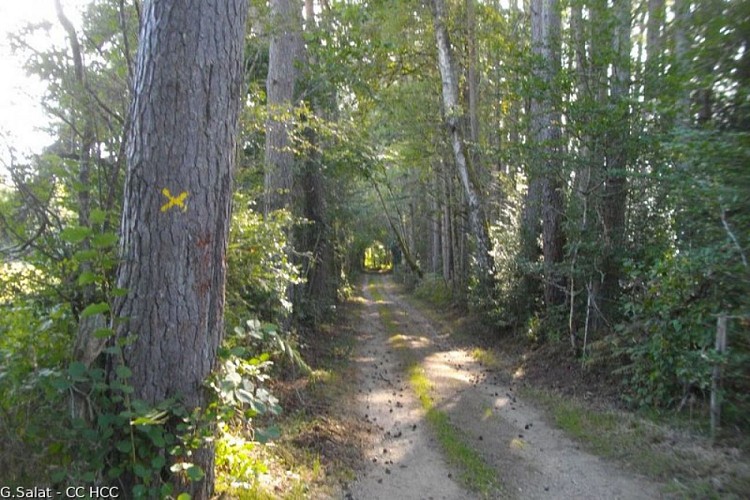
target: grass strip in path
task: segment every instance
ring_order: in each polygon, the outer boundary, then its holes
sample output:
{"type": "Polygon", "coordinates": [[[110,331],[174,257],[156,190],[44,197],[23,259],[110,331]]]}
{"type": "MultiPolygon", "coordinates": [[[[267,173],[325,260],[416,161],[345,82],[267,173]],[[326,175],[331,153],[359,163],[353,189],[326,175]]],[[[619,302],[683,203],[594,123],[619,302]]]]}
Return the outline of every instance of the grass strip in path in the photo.
{"type": "Polygon", "coordinates": [[[410,348],[405,337],[399,330],[399,325],[393,318],[392,312],[385,302],[382,294],[375,284],[370,283],[370,293],[373,299],[378,305],[379,316],[389,337],[388,341],[405,365],[410,384],[426,413],[426,419],[434,433],[448,462],[457,467],[459,478],[463,485],[485,498],[495,497],[502,490],[494,470],[487,465],[479,453],[467,444],[470,439],[458,428],[452,424],[448,415],[436,407],[432,394],[432,385],[415,354],[410,348]]]}

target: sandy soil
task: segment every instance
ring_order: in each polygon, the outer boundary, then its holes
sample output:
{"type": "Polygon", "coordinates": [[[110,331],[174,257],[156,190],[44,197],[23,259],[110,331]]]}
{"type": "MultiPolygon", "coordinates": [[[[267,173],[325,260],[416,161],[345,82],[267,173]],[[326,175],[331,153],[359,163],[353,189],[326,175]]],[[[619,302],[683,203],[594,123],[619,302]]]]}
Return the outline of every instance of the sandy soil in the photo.
{"type": "MultiPolygon", "coordinates": [[[[472,445],[496,471],[507,497],[529,499],[649,499],[661,497],[658,486],[582,450],[558,430],[545,423],[540,412],[516,396],[512,377],[485,371],[466,351],[452,348],[449,339],[438,331],[423,314],[400,297],[389,278],[377,276],[369,279],[380,291],[389,305],[392,317],[420,360],[431,383],[438,407],[450,416],[451,422],[465,432],[472,445]]],[[[364,499],[464,499],[477,497],[453,479],[458,475],[447,464],[424,419],[424,413],[409,386],[398,357],[391,349],[375,303],[368,292],[366,282],[364,292],[367,304],[362,313],[356,360],[360,381],[356,406],[360,417],[372,425],[371,442],[366,452],[367,464],[359,478],[345,491],[345,498],[364,499]]]]}

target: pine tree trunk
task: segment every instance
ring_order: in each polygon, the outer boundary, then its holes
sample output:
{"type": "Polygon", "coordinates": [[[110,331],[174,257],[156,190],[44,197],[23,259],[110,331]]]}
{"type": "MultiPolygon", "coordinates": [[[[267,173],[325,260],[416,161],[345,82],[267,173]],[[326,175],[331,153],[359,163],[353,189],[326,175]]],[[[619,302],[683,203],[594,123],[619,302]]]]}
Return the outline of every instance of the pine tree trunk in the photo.
{"type": "Polygon", "coordinates": [[[267,82],[266,86],[268,111],[269,115],[266,130],[265,153],[265,213],[282,208],[290,208],[294,193],[294,174],[295,156],[289,131],[294,124],[293,109],[299,70],[304,58],[304,48],[302,38],[302,25],[301,4],[293,0],[270,0],[270,40],[267,82]]]}
{"type": "MultiPolygon", "coordinates": [[[[122,223],[121,263],[117,275],[117,286],[128,291],[115,305],[117,339],[129,342],[123,349],[121,361],[133,372],[128,381],[134,389],[132,397],[154,406],[168,398],[178,398],[188,410],[206,407],[207,397],[203,383],[215,366],[216,354],[223,335],[224,293],[233,165],[235,161],[237,126],[242,94],[242,69],[247,1],[229,0],[213,3],[196,0],[175,3],[164,0],[154,0],[145,4],[134,88],[133,121],[129,136],[128,167],[122,223]]],[[[178,488],[188,491],[195,500],[210,498],[214,480],[214,446],[206,442],[189,460],[203,469],[205,479],[189,485],[175,477],[178,488]]]]}
{"type": "Polygon", "coordinates": [[[560,67],[560,8],[558,0],[533,0],[531,4],[532,50],[537,57],[535,64],[535,74],[540,89],[531,99],[531,137],[538,151],[538,164],[531,175],[541,177],[541,205],[544,266],[544,292],[545,304],[548,309],[561,305],[564,300],[564,284],[557,266],[562,262],[564,241],[562,227],[563,204],[561,178],[561,157],[560,144],[561,140],[559,98],[556,88],[560,67]]]}

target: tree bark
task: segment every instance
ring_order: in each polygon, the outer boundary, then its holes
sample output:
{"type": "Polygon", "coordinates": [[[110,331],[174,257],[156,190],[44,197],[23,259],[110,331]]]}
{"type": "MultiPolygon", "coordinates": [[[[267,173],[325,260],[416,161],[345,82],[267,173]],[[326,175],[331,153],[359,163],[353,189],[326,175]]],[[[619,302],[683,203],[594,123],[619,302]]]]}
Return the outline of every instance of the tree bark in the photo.
{"type": "Polygon", "coordinates": [[[541,202],[544,267],[544,292],[545,304],[548,309],[561,305],[564,301],[564,284],[557,266],[562,262],[564,241],[562,227],[563,199],[560,179],[561,163],[561,155],[560,144],[561,140],[559,98],[556,88],[561,63],[560,58],[560,8],[558,0],[531,0],[532,50],[535,56],[535,74],[539,89],[531,99],[531,137],[539,151],[537,168],[532,170],[532,175],[541,177],[542,204],[541,202]]]}
{"type": "Polygon", "coordinates": [[[295,156],[290,131],[294,124],[293,110],[299,69],[304,62],[304,48],[302,38],[302,23],[301,4],[293,0],[270,0],[270,39],[268,72],[266,89],[267,93],[268,117],[265,146],[265,213],[282,208],[290,208],[293,197],[295,156]]]}
{"type": "MultiPolygon", "coordinates": [[[[133,120],[129,135],[128,166],[122,222],[121,261],[117,276],[117,286],[127,290],[127,294],[115,302],[116,338],[126,342],[121,359],[114,359],[112,365],[124,364],[133,372],[128,381],[134,390],[133,397],[154,406],[168,398],[178,398],[188,411],[206,406],[207,398],[203,384],[215,365],[217,350],[222,339],[227,242],[230,220],[232,173],[235,160],[239,110],[243,93],[242,70],[245,24],[248,8],[246,0],[226,0],[219,2],[154,0],[145,3],[134,85],[133,120]]],[[[214,445],[205,442],[190,458],[181,457],[199,466],[205,474],[204,480],[187,485],[181,477],[172,477],[179,490],[188,491],[194,499],[209,499],[214,485],[214,445]]]]}
{"type": "Polygon", "coordinates": [[[432,5],[434,24],[438,53],[438,64],[441,76],[444,113],[444,120],[448,130],[457,172],[463,188],[467,205],[470,229],[475,241],[476,249],[477,272],[480,282],[487,291],[492,290],[494,267],[492,262],[490,241],[486,226],[485,216],[474,174],[467,160],[465,143],[462,130],[463,113],[459,103],[458,86],[448,31],[445,25],[445,9],[444,0],[432,0],[432,5]]]}

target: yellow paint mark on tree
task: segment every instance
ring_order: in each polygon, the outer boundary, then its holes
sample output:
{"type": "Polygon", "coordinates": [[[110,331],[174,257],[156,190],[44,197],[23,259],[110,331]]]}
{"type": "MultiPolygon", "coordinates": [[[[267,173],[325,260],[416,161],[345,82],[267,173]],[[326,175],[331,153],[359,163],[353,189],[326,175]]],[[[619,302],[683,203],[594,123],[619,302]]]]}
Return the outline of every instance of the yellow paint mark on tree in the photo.
{"type": "Polygon", "coordinates": [[[161,206],[161,212],[165,212],[173,207],[177,207],[181,208],[184,213],[188,209],[185,201],[188,195],[188,194],[185,190],[177,196],[173,196],[168,188],[163,188],[162,193],[168,200],[168,202],[161,206]]]}

